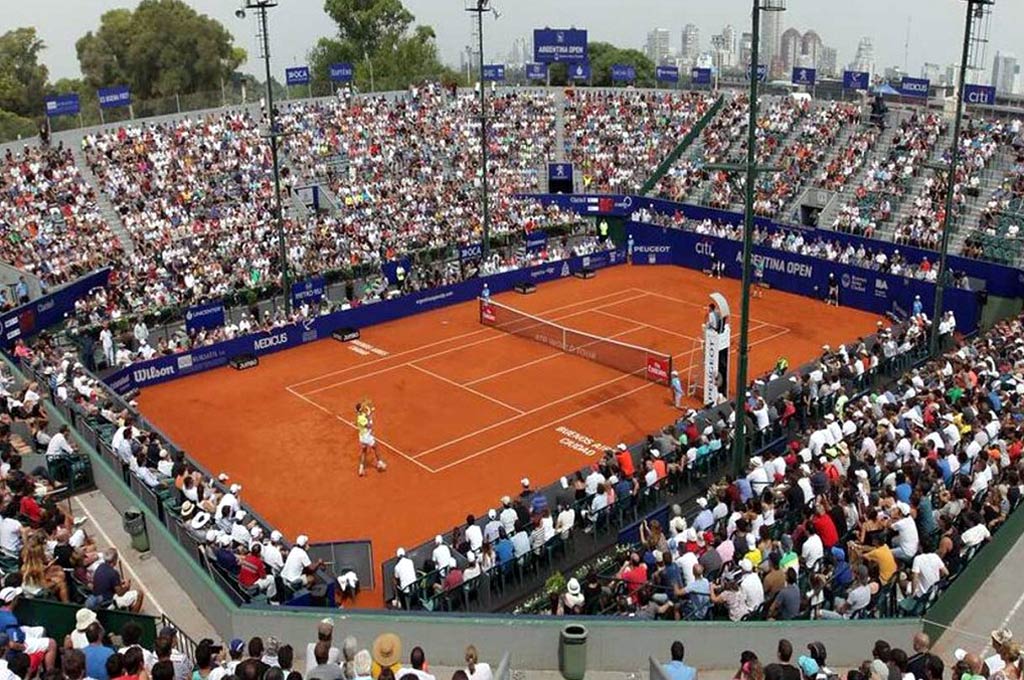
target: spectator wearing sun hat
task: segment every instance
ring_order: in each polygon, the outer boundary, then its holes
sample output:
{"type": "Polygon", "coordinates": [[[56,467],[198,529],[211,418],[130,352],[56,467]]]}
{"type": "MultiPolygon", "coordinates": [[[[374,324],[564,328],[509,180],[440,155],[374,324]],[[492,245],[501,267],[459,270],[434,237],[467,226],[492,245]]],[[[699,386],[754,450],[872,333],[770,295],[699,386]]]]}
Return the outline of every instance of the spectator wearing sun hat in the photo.
{"type": "Polygon", "coordinates": [[[397,678],[402,666],[400,661],[402,648],[400,637],[393,633],[385,633],[378,636],[374,641],[371,647],[371,657],[373,661],[370,674],[373,679],[377,680],[384,668],[391,670],[392,674],[397,678]]]}
{"type": "Polygon", "coordinates": [[[95,612],[87,608],[81,608],[76,613],[76,621],[74,630],[68,635],[68,641],[73,649],[83,649],[88,643],[85,633],[86,630],[92,623],[97,621],[97,616],[95,612]]]}

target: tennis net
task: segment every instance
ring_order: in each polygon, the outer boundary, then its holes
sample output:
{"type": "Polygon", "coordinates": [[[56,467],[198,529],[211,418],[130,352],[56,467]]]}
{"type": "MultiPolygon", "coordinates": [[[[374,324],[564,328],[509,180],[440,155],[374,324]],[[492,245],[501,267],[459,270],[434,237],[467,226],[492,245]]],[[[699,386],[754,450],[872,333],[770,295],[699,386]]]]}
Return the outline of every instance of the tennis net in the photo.
{"type": "Polygon", "coordinates": [[[480,299],[480,323],[510,334],[534,340],[565,352],[656,383],[668,385],[672,370],[672,357],[665,353],[572,329],[550,321],[536,317],[492,300],[480,299]]]}

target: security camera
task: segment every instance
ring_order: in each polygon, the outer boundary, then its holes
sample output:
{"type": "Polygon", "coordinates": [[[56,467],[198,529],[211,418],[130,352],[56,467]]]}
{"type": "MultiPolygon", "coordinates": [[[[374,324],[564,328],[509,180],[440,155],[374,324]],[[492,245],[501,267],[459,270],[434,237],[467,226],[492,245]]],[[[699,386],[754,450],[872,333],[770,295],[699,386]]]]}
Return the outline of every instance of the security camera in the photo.
{"type": "Polygon", "coordinates": [[[241,19],[245,19],[246,15],[245,7],[242,6],[235,10],[235,14],[236,18],[241,19]]]}

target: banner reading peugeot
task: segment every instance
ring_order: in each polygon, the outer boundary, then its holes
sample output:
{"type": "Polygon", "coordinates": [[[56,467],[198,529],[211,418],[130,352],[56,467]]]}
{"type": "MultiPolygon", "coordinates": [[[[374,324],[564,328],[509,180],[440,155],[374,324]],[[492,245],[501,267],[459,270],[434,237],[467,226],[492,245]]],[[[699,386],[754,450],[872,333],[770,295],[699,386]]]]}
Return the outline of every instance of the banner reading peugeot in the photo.
{"type": "Polygon", "coordinates": [[[969,84],[965,84],[964,91],[964,103],[971,105],[994,105],[996,98],[996,88],[993,86],[989,86],[969,84]]]}
{"type": "Polygon", "coordinates": [[[791,81],[795,85],[810,87],[814,86],[816,82],[816,69],[810,68],[793,67],[791,81]]]}
{"type": "Polygon", "coordinates": [[[864,90],[868,89],[870,81],[870,77],[868,72],[858,71],[847,71],[843,72],[843,90],[864,90]]]}
{"type": "Polygon", "coordinates": [[[126,85],[121,85],[105,88],[100,88],[97,93],[98,94],[99,104],[101,108],[115,108],[131,106],[131,96],[129,87],[126,85]]]}
{"type": "Polygon", "coordinates": [[[677,66],[656,66],[656,77],[659,82],[679,83],[679,70],[677,66]]]}
{"type": "Polygon", "coordinates": [[[190,307],[186,310],[185,317],[186,330],[191,334],[202,329],[218,328],[225,325],[225,310],[223,302],[219,300],[214,302],[196,305],[190,307]]]}
{"type": "Polygon", "coordinates": [[[491,82],[500,82],[505,80],[505,64],[485,64],[483,67],[483,80],[491,82]]]}
{"type": "Polygon", "coordinates": [[[899,90],[901,95],[910,97],[925,98],[929,98],[930,83],[929,79],[915,78],[904,76],[901,82],[899,90]]]}
{"type": "Polygon", "coordinates": [[[45,112],[47,117],[54,117],[79,114],[80,110],[80,101],[77,93],[69,93],[45,97],[45,112]]]}
{"type": "Polygon", "coordinates": [[[570,80],[589,81],[591,74],[591,67],[589,62],[582,62],[570,67],[569,70],[570,80]]]}
{"type": "Polygon", "coordinates": [[[613,82],[633,82],[636,78],[636,73],[635,69],[632,65],[622,64],[613,64],[611,68],[611,78],[613,82]]]}
{"type": "Polygon", "coordinates": [[[310,74],[308,66],[301,66],[295,67],[286,68],[285,72],[286,78],[286,85],[290,86],[295,85],[304,85],[310,83],[310,74]]]}
{"type": "Polygon", "coordinates": [[[350,82],[353,80],[354,70],[352,63],[337,63],[329,65],[329,76],[331,81],[336,82],[350,82]]]}
{"type": "Polygon", "coordinates": [[[534,61],[542,63],[565,62],[579,63],[588,61],[587,34],[585,29],[545,29],[534,29],[534,61]]]}
{"type": "Polygon", "coordinates": [[[536,81],[546,81],[547,77],[547,64],[541,63],[528,63],[526,66],[526,76],[527,80],[536,81]]]}
{"type": "Polygon", "coordinates": [[[693,68],[691,71],[691,82],[695,85],[710,85],[712,81],[712,69],[708,68],[693,68]]]}

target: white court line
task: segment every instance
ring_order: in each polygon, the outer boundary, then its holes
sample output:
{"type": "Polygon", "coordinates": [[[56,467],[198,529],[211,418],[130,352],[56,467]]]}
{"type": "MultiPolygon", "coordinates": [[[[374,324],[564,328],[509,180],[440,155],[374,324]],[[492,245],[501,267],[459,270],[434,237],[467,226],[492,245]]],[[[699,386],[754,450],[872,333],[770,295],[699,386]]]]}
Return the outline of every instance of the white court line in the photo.
{"type": "MultiPolygon", "coordinates": [[[[488,328],[485,330],[491,330],[496,333],[480,340],[439,351],[425,356],[415,358],[408,362],[401,363],[324,386],[306,392],[303,394],[312,395],[367,378],[402,368],[414,362],[418,362],[456,352],[462,351],[468,348],[504,338],[515,337],[515,335],[488,328]]],[[[546,320],[555,322],[598,310],[601,307],[594,307],[586,310],[546,320]]],[[[644,295],[636,295],[629,298],[608,304],[612,305],[644,297],[644,295]]],[[[362,366],[367,366],[375,363],[380,360],[363,363],[362,366]]],[[[398,353],[391,356],[398,357],[403,353],[398,353]]]]}
{"type": "MultiPolygon", "coordinates": [[[[439,473],[449,468],[467,461],[489,452],[504,445],[518,440],[558,423],[563,422],[611,402],[656,385],[658,383],[649,382],[624,393],[610,398],[599,403],[558,418],[538,427],[502,441],[489,447],[447,464],[434,469],[434,473],[439,473]]],[[[773,336],[750,344],[751,347],[778,336],[773,336]]],[[[686,356],[695,350],[691,350],[677,355],[672,358],[686,356]]],[[[790,331],[786,329],[781,335],[790,331]]],[[[423,455],[418,453],[417,458],[423,455]]],[[[516,416],[513,420],[520,418],[516,416]]]]}
{"type": "Polygon", "coordinates": [[[390,353],[380,348],[371,346],[370,351],[379,356],[388,356],[390,353]]]}
{"type": "MultiPolygon", "coordinates": [[[[499,377],[508,373],[561,356],[572,356],[560,350],[525,363],[464,383],[464,385],[472,385],[499,377]]],[[[637,326],[618,333],[606,336],[610,340],[633,332],[640,329],[642,326],[637,326]]]]}
{"type": "Polygon", "coordinates": [[[658,331],[667,334],[676,336],[691,341],[696,341],[700,339],[698,338],[673,331],[628,317],[621,316],[601,310],[594,310],[596,313],[619,320],[638,324],[643,327],[658,331]]]}
{"type": "Polygon", "coordinates": [[[408,362],[407,366],[446,383],[467,391],[475,395],[485,399],[505,408],[521,414],[525,412],[521,409],[517,408],[491,396],[426,369],[413,362],[408,362]]]}
{"type": "MultiPolygon", "coordinates": [[[[706,304],[700,304],[651,291],[647,291],[644,289],[633,288],[629,290],[632,290],[640,292],[645,292],[649,295],[662,298],[671,301],[704,309],[708,308],[706,304]]],[[[763,324],[767,326],[772,326],[778,328],[786,328],[786,327],[761,320],[751,317],[751,321],[755,321],[763,324]]],[[[740,315],[736,312],[734,312],[735,317],[740,315]]]]}
{"type": "MultiPolygon", "coordinates": [[[[158,612],[166,615],[166,611],[144,583],[127,559],[122,556],[119,560],[119,564],[123,565],[135,587],[140,591],[144,598],[144,607],[147,602],[151,602],[158,612]]],[[[80,498],[76,496],[73,498],[83,512],[109,547],[116,547],[115,543],[80,498]]]]}
{"type": "MultiPolygon", "coordinates": [[[[287,388],[293,388],[314,382],[333,375],[342,374],[393,358],[406,355],[456,340],[494,331],[490,328],[483,328],[478,330],[465,333],[415,347],[392,354],[386,359],[384,358],[366,362],[327,373],[289,385],[287,388]]],[[[608,294],[575,302],[539,312],[538,314],[547,314],[617,296],[635,289],[625,289],[608,294]]],[[[634,296],[626,299],[636,299],[643,296],[634,296]]],[[[569,315],[561,318],[568,318],[574,315],[569,315]]]]}
{"type": "Polygon", "coordinates": [[[362,348],[352,345],[347,348],[353,352],[363,356],[369,356],[370,352],[362,348]]]}
{"type": "MultiPolygon", "coordinates": [[[[353,423],[320,404],[314,400],[291,389],[290,386],[285,389],[295,396],[341,422],[358,431],[358,427],[353,423]]],[[[417,465],[428,472],[435,473],[434,469],[416,460],[399,449],[383,440],[375,435],[376,442],[407,460],[417,465]]]]}

